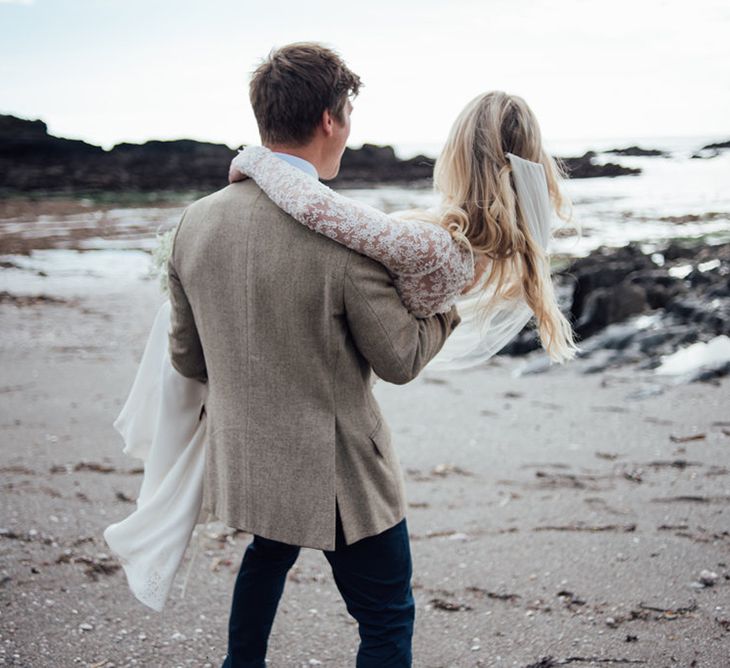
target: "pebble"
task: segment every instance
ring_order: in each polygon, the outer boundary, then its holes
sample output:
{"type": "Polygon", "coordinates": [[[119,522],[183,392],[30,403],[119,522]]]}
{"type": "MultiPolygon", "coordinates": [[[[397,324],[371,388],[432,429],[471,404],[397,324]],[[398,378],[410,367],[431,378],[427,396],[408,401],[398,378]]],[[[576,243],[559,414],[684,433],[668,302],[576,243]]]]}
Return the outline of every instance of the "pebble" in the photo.
{"type": "Polygon", "coordinates": [[[703,569],[700,573],[698,580],[703,586],[710,587],[715,585],[719,578],[718,574],[712,571],[706,570],[708,569],[703,569]]]}
{"type": "Polygon", "coordinates": [[[91,631],[95,628],[90,624],[88,623],[82,623],[79,625],[79,629],[83,631],[91,631]]]}

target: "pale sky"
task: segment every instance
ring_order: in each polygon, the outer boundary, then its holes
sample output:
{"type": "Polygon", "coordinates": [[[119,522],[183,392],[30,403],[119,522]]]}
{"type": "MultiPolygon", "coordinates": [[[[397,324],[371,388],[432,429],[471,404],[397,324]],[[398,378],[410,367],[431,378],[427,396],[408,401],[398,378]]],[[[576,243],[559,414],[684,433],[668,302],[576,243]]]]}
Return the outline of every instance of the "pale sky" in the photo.
{"type": "Polygon", "coordinates": [[[259,141],[248,99],[248,75],[270,48],[294,41],[317,40],[337,49],[365,83],[354,105],[351,146],[365,142],[402,144],[441,143],[460,109],[479,92],[497,88],[521,95],[536,112],[546,139],[699,135],[730,136],[730,2],[726,0],[612,0],[371,0],[367,3],[309,0],[210,0],[0,0],[0,112],[46,121],[52,134],[82,139],[108,147],[118,142],[185,137],[236,145],[259,141]]]}

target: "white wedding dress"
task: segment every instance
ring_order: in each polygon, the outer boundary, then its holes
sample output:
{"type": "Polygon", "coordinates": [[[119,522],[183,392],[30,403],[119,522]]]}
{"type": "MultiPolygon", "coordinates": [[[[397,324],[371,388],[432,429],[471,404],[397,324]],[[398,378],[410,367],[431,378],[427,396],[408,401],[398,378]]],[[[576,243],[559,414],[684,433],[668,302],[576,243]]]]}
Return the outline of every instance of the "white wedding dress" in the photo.
{"type": "MultiPolygon", "coordinates": [[[[278,158],[265,148],[256,147],[243,150],[232,162],[231,170],[248,174],[277,205],[306,226],[380,262],[390,270],[404,305],[415,315],[423,317],[448,310],[457,303],[462,322],[427,368],[447,370],[469,367],[488,359],[506,345],[529,321],[533,313],[523,300],[503,300],[482,319],[479,306],[485,292],[483,282],[467,295],[459,294],[475,277],[472,252],[441,226],[414,220],[395,219],[378,210],[342,197],[304,172],[278,158]]],[[[207,384],[180,375],[171,365],[168,350],[170,303],[166,300],[157,312],[131,391],[114,425],[125,441],[124,453],[144,461],[144,475],[135,510],[128,517],[105,528],[104,538],[124,568],[130,589],[141,602],[155,610],[162,611],[196,524],[207,521],[201,512],[204,467],[207,384]]],[[[536,240],[546,249],[550,238],[552,211],[542,166],[509,154],[520,207],[536,240]]]]}
{"type": "Polygon", "coordinates": [[[158,611],[162,610],[196,524],[201,521],[202,489],[205,454],[205,413],[201,415],[207,394],[207,384],[180,375],[171,364],[169,353],[170,301],[165,300],[156,314],[132,388],[114,426],[124,439],[125,445],[123,452],[144,462],[144,476],[138,496],[136,510],[123,520],[107,527],[103,534],[106,542],[119,559],[125,571],[130,589],[141,602],[158,611]]]}

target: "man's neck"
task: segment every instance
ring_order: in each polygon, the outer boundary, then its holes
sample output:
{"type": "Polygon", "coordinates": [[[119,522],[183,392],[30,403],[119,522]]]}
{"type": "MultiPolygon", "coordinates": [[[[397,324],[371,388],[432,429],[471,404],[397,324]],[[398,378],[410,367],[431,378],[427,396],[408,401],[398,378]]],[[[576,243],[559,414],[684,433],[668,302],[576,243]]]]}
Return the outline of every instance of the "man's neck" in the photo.
{"type": "Polygon", "coordinates": [[[286,162],[309,175],[310,176],[315,179],[319,178],[316,168],[308,161],[298,156],[290,154],[275,151],[271,153],[278,158],[286,162]]]}
{"type": "Polygon", "coordinates": [[[316,146],[309,145],[298,147],[293,147],[282,145],[270,144],[265,146],[275,153],[285,154],[305,161],[314,167],[318,175],[321,171],[321,157],[320,152],[316,146]]]}

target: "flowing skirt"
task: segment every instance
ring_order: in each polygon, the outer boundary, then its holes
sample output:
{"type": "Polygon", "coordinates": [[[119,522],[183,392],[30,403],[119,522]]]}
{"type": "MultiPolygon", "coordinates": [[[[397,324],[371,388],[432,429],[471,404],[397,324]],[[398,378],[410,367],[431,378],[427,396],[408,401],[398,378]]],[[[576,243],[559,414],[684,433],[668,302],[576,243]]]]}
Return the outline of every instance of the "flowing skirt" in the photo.
{"type": "Polygon", "coordinates": [[[201,510],[205,453],[206,418],[203,409],[207,394],[207,384],[182,376],[170,363],[168,336],[170,321],[170,301],[165,301],[158,310],[131,391],[113,426],[124,438],[123,452],[144,462],[144,474],[135,509],[128,517],[107,527],[103,533],[106,542],[123,566],[131,591],[144,604],[158,611],[163,608],[196,524],[203,521],[201,510]]]}

